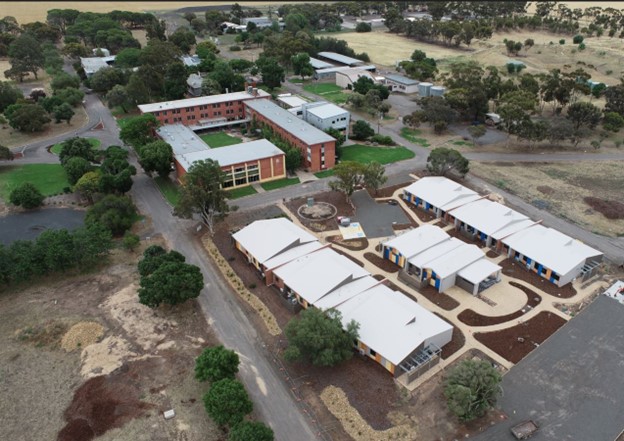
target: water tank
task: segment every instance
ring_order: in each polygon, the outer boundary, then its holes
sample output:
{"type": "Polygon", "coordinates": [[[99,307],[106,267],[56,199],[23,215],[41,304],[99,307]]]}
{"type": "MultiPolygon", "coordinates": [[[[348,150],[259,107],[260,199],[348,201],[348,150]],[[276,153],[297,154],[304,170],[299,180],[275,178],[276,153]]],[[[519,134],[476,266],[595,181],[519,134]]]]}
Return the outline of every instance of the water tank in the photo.
{"type": "Polygon", "coordinates": [[[430,95],[433,96],[443,96],[445,92],[445,87],[441,86],[432,86],[430,89],[430,95]]]}
{"type": "Polygon", "coordinates": [[[418,84],[418,92],[421,97],[426,97],[430,96],[430,90],[433,85],[430,83],[426,82],[422,82],[418,84]]]}

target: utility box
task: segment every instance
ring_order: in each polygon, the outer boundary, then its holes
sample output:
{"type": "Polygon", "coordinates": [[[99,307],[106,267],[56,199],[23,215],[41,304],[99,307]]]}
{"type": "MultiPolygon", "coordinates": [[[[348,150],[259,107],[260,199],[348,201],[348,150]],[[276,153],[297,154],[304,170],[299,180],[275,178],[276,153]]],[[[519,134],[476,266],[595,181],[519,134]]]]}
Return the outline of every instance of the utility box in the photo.
{"type": "Polygon", "coordinates": [[[309,197],[308,199],[307,197],[307,205],[308,207],[312,207],[314,204],[314,199],[313,197],[309,197]]]}

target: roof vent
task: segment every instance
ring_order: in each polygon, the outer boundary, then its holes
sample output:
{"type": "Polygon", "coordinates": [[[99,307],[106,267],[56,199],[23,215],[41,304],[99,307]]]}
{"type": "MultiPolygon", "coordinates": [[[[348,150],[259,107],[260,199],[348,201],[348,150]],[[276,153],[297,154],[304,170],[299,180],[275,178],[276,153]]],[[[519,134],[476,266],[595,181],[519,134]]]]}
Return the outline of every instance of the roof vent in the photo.
{"type": "Polygon", "coordinates": [[[406,323],[406,326],[412,324],[416,322],[416,316],[414,316],[411,320],[406,323]]]}

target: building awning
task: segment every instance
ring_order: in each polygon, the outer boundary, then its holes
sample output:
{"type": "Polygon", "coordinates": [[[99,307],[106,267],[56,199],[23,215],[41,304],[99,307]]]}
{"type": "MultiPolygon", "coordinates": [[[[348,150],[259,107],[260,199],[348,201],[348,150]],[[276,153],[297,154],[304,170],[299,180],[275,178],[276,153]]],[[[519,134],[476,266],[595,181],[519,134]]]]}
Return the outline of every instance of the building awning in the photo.
{"type": "Polygon", "coordinates": [[[496,273],[502,269],[500,266],[484,258],[477,261],[469,265],[458,272],[458,276],[476,285],[480,283],[487,278],[493,274],[496,273]]]}

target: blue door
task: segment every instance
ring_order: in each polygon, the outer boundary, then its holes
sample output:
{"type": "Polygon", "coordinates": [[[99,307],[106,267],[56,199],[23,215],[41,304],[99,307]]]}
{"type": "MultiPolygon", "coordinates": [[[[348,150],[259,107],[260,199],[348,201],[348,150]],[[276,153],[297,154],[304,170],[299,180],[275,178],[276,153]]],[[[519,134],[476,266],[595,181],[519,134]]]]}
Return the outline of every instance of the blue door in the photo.
{"type": "Polygon", "coordinates": [[[538,264],[537,269],[537,274],[540,275],[541,275],[543,269],[543,265],[542,264],[538,264]]]}
{"type": "Polygon", "coordinates": [[[440,287],[440,279],[436,279],[435,283],[435,287],[438,291],[440,287]]]}
{"type": "Polygon", "coordinates": [[[390,249],[386,247],[384,247],[384,257],[385,259],[389,259],[390,251],[390,249]]]}
{"type": "Polygon", "coordinates": [[[485,233],[480,233],[480,239],[483,241],[485,241],[487,236],[486,235],[485,233]]]}

